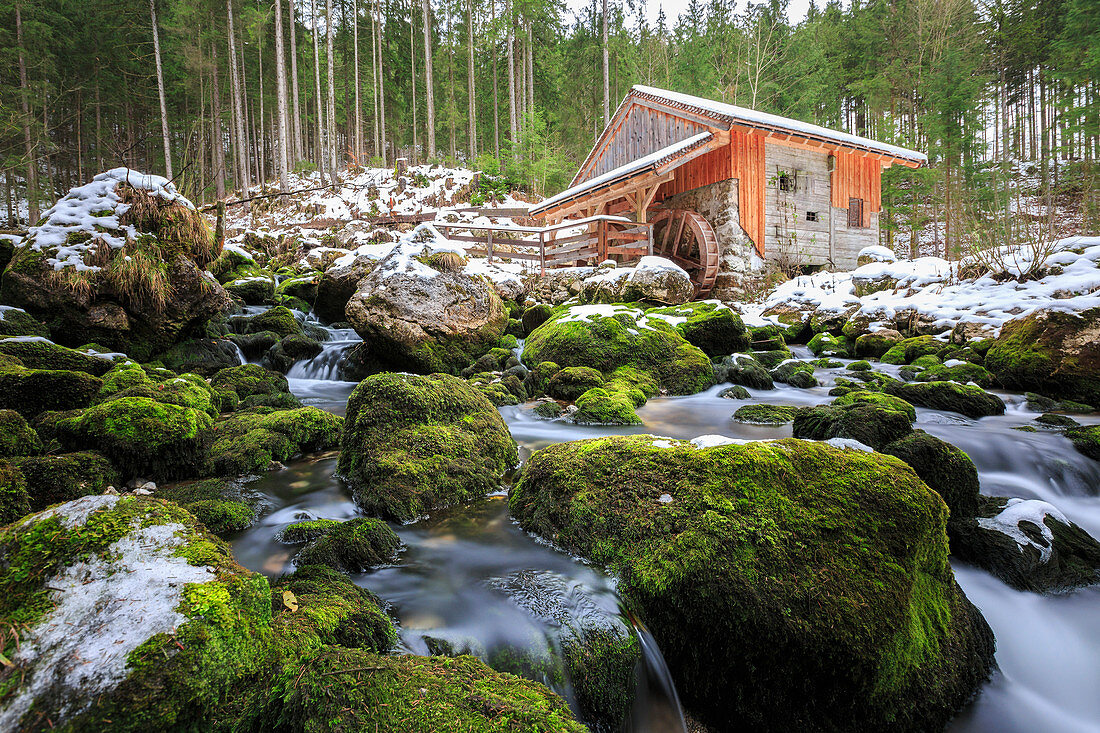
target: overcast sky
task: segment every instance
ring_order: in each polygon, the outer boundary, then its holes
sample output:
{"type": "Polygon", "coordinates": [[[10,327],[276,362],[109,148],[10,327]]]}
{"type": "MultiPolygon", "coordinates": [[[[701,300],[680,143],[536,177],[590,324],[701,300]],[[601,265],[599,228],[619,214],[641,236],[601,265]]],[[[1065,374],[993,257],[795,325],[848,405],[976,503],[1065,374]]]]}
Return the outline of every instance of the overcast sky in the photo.
{"type": "MultiPolygon", "coordinates": [[[[671,26],[688,5],[688,0],[647,0],[647,10],[650,21],[655,22],[659,9],[663,8],[671,26]]],[[[810,0],[790,0],[788,7],[788,17],[791,22],[798,22],[805,17],[810,0]]],[[[575,11],[590,6],[591,0],[566,0],[568,9],[575,11]]],[[[744,9],[747,0],[736,0],[735,8],[738,13],[744,9]]],[[[819,7],[824,4],[824,0],[818,0],[819,7]]]]}

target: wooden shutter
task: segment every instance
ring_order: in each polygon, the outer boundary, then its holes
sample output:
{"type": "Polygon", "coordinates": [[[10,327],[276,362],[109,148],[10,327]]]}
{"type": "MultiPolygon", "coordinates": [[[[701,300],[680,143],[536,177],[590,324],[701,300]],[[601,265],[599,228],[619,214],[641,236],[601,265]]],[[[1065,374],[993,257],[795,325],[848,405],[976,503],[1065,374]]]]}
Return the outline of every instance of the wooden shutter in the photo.
{"type": "Polygon", "coordinates": [[[863,199],[857,198],[850,198],[848,210],[848,227],[853,228],[860,228],[864,226],[863,221],[863,199]]]}

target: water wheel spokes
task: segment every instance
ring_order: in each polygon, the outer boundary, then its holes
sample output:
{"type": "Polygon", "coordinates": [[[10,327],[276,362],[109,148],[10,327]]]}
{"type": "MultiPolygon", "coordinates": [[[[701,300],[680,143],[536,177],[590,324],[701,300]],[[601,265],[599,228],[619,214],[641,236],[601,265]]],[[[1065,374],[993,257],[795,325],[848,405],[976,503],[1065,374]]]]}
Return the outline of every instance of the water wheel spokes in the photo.
{"type": "Polygon", "coordinates": [[[708,221],[699,213],[684,209],[662,209],[657,211],[651,220],[655,254],[669,259],[687,271],[695,284],[697,298],[709,295],[718,274],[720,251],[716,234],[708,221]]]}

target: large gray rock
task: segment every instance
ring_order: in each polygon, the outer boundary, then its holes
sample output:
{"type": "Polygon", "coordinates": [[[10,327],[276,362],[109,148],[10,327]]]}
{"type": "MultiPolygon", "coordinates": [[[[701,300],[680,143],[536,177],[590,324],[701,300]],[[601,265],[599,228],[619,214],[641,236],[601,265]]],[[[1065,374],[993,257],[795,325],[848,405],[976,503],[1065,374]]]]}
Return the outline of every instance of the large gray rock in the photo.
{"type": "Polygon", "coordinates": [[[341,258],[330,267],[324,271],[318,283],[314,311],[321,320],[331,323],[345,320],[345,307],[350,299],[355,293],[359,282],[377,267],[379,260],[375,257],[363,254],[359,255],[351,254],[341,258]]]}
{"type": "Polygon", "coordinates": [[[695,287],[688,273],[671,261],[661,257],[647,256],[631,267],[614,267],[609,264],[602,266],[581,281],[581,297],[585,302],[594,303],[646,302],[667,305],[677,305],[688,302],[694,297],[695,287]]]}
{"type": "Polygon", "coordinates": [[[344,309],[347,319],[382,363],[392,368],[427,373],[442,372],[457,373],[498,343],[506,328],[508,312],[489,279],[462,273],[466,261],[430,228],[421,226],[411,238],[397,245],[360,284],[344,309]]]}

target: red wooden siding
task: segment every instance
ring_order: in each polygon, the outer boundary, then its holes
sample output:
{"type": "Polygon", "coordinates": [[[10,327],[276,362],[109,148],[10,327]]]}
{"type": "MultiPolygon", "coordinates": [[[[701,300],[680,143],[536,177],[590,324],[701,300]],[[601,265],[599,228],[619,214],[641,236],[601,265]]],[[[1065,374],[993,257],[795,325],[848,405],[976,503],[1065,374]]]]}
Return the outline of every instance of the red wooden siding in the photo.
{"type": "Polygon", "coordinates": [[[662,185],[657,200],[702,186],[732,178],[731,157],[728,148],[724,146],[711,151],[692,160],[675,170],[675,179],[662,185]]]}
{"type": "Polygon", "coordinates": [[[882,165],[877,159],[839,150],[834,153],[836,161],[831,180],[832,206],[840,208],[848,208],[850,199],[855,198],[864,200],[862,227],[870,226],[870,213],[879,212],[881,207],[881,175],[882,165]]]}
{"type": "Polygon", "coordinates": [[[761,134],[734,128],[730,130],[731,138],[729,149],[731,160],[732,177],[738,179],[739,218],[741,227],[753,242],[759,255],[764,255],[765,210],[765,136],[761,134]]]}

